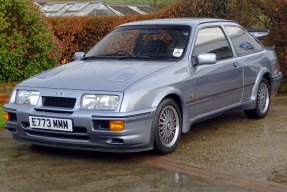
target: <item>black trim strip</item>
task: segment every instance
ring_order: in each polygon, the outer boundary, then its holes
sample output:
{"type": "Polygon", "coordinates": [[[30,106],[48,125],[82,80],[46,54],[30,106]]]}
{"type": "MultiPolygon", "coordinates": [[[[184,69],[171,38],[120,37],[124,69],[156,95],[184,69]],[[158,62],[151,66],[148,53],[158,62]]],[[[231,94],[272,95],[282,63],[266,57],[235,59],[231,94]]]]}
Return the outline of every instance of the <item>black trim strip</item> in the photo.
{"type": "Polygon", "coordinates": [[[44,108],[46,109],[40,108],[34,108],[36,112],[37,111],[43,112],[58,113],[62,113],[73,114],[74,111],[68,111],[62,110],[48,109],[44,108]]]}
{"type": "Polygon", "coordinates": [[[251,84],[244,85],[244,87],[254,86],[256,84],[254,83],[249,83],[251,84]]]}
{"type": "Polygon", "coordinates": [[[15,112],[16,110],[17,109],[8,108],[4,107],[3,110],[6,111],[10,111],[15,112]]]}
{"type": "Polygon", "coordinates": [[[117,118],[115,119],[122,118],[129,118],[141,116],[148,115],[149,115],[153,112],[144,112],[146,113],[141,113],[133,115],[121,116],[101,116],[93,115],[90,117],[95,118],[105,118],[113,119],[117,118]]]}
{"type": "Polygon", "coordinates": [[[234,89],[233,89],[226,91],[210,95],[200,98],[193,100],[187,101],[186,104],[188,104],[202,100],[206,99],[206,98],[215,96],[216,95],[224,94],[230,92],[231,92],[242,89],[244,88],[242,87],[234,89]]]}
{"type": "Polygon", "coordinates": [[[34,128],[27,128],[23,129],[27,132],[32,133],[40,133],[44,134],[57,135],[72,136],[88,136],[88,133],[87,132],[83,133],[79,132],[69,132],[65,131],[49,130],[34,128]]]}

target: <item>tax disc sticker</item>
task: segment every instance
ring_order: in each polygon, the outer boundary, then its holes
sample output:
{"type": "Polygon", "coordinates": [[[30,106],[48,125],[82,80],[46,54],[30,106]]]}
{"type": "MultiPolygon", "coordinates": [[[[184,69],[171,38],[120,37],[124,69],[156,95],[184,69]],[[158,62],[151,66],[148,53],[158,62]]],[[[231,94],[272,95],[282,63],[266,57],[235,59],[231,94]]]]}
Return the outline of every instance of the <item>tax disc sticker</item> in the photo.
{"type": "Polygon", "coordinates": [[[176,57],[181,57],[182,53],[183,53],[183,49],[181,49],[175,48],[173,52],[173,56],[176,57]]]}

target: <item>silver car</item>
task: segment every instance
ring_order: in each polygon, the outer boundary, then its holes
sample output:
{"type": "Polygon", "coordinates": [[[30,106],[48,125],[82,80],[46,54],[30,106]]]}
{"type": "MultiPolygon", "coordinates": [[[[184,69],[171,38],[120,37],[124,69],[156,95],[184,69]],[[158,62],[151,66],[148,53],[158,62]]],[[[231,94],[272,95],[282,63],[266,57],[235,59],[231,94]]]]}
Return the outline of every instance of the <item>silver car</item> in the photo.
{"type": "Polygon", "coordinates": [[[265,47],[256,39],[267,34],[263,31],[253,31],[253,35],[233,21],[217,19],[187,19],[179,18],[141,21],[125,24],[116,28],[85,54],[80,52],[75,53],[75,61],[55,68],[37,75],[26,80],[16,86],[11,96],[9,103],[4,106],[6,118],[6,128],[13,136],[15,140],[46,146],[116,152],[131,152],[155,149],[162,154],[170,153],[176,148],[180,140],[181,134],[189,132],[191,125],[196,122],[232,109],[243,109],[248,117],[257,118],[262,118],[267,114],[270,104],[270,95],[277,90],[282,77],[275,51],[265,47]]]}

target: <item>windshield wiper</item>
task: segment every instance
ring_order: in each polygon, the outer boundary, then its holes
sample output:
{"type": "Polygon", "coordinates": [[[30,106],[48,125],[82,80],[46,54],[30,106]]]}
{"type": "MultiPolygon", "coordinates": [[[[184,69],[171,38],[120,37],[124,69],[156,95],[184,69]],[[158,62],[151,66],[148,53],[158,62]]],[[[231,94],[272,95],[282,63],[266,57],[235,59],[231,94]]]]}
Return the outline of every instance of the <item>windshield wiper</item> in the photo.
{"type": "Polygon", "coordinates": [[[136,58],[136,56],[117,56],[112,54],[108,54],[106,55],[92,56],[82,58],[81,60],[95,59],[108,58],[113,59],[117,59],[121,60],[119,59],[132,58],[136,58]]]}
{"type": "Polygon", "coordinates": [[[126,59],[133,58],[140,58],[137,56],[118,56],[118,58],[117,56],[118,60],[126,59]]]}
{"type": "Polygon", "coordinates": [[[81,60],[95,59],[104,58],[109,58],[121,60],[126,59],[135,59],[139,58],[140,60],[140,58],[145,59],[152,59],[150,58],[157,59],[177,59],[177,57],[170,56],[169,54],[153,54],[139,55],[135,56],[137,55],[118,56],[113,54],[105,54],[107,55],[91,56],[82,58],[81,60]]]}
{"type": "Polygon", "coordinates": [[[158,58],[163,59],[161,58],[168,59],[177,59],[177,57],[174,57],[168,54],[155,54],[157,53],[153,54],[142,55],[139,57],[148,58],[158,58]]]}
{"type": "Polygon", "coordinates": [[[103,58],[109,58],[106,56],[87,56],[89,57],[84,57],[80,60],[96,59],[103,58]]]}

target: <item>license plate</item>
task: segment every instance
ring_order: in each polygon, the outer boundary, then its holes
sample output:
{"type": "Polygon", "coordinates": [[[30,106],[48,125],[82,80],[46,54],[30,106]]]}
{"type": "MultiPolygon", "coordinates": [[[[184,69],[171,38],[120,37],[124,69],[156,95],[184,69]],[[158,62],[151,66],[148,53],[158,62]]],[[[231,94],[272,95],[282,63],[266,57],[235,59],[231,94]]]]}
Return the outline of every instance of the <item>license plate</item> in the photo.
{"type": "Polygon", "coordinates": [[[29,116],[29,120],[30,126],[31,128],[42,129],[56,130],[61,131],[65,131],[72,132],[73,130],[72,124],[72,120],[68,119],[51,118],[43,117],[29,116]]]}

